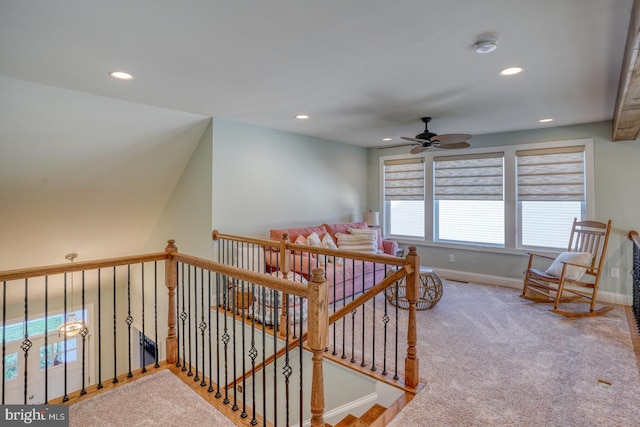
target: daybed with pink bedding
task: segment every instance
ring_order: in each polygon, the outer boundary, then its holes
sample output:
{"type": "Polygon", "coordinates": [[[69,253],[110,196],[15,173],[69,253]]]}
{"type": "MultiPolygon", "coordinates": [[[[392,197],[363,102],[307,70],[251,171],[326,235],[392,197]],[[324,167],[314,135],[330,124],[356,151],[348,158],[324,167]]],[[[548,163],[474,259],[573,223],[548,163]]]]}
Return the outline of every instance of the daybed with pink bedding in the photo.
{"type": "MultiPolygon", "coordinates": [[[[310,271],[318,266],[324,268],[327,281],[329,285],[329,302],[339,301],[352,296],[370,288],[384,278],[390,267],[382,263],[374,263],[357,260],[337,258],[305,253],[300,253],[291,256],[290,269],[296,274],[300,274],[308,279],[310,271]]],[[[352,234],[349,230],[356,229],[353,234],[357,234],[359,230],[370,230],[365,222],[358,222],[354,223],[324,224],[310,227],[279,229],[270,229],[270,240],[280,241],[286,232],[291,242],[306,245],[306,239],[313,233],[325,242],[330,238],[341,249],[339,242],[346,241],[345,235],[352,234]]],[[[398,247],[397,242],[382,239],[377,231],[377,253],[395,257],[398,247]]],[[[267,250],[266,263],[268,268],[275,271],[279,266],[279,253],[267,250]]],[[[369,236],[370,232],[361,231],[369,236]]]]}

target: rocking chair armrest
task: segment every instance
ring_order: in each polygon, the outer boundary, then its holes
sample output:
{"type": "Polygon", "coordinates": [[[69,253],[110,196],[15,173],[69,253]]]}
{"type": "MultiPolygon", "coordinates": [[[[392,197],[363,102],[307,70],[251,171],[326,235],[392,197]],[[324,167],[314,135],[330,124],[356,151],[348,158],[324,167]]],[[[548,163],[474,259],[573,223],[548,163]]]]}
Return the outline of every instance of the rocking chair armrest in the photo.
{"type": "Polygon", "coordinates": [[[553,260],[555,259],[555,257],[544,255],[536,253],[531,253],[529,252],[527,253],[529,256],[531,260],[534,257],[538,257],[553,260]]]}

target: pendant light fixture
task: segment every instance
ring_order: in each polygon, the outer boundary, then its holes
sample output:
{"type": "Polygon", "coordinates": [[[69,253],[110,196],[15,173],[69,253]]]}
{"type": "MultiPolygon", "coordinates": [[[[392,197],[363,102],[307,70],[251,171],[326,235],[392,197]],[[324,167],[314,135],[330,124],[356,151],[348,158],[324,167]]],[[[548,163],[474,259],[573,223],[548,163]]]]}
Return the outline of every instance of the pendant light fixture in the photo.
{"type": "MultiPolygon", "coordinates": [[[[80,321],[76,319],[76,314],[73,308],[74,285],[73,272],[71,272],[71,310],[67,313],[65,313],[66,317],[66,322],[57,327],[57,330],[60,336],[63,334],[67,337],[72,337],[80,333],[85,326],[84,321],[80,321]]],[[[78,255],[77,253],[69,253],[64,257],[72,263],[78,255]]]]}

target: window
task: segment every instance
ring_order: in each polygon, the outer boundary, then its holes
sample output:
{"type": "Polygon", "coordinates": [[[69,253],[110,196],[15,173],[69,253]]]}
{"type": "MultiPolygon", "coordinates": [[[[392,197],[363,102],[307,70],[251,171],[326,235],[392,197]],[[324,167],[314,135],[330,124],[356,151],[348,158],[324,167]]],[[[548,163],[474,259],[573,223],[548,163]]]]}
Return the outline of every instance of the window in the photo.
{"type": "Polygon", "coordinates": [[[50,344],[46,348],[46,354],[45,351],[45,346],[40,346],[40,369],[45,369],[45,366],[50,367],[62,365],[66,362],[71,363],[77,360],[77,338],[72,338],[67,340],[66,347],[67,349],[65,358],[65,345],[64,340],[50,344]]]}
{"type": "Polygon", "coordinates": [[[424,162],[422,158],[410,158],[412,159],[388,160],[384,162],[384,178],[385,222],[387,231],[392,235],[425,238],[425,210],[425,196],[424,162]]]}
{"type": "Polygon", "coordinates": [[[11,353],[5,355],[4,368],[4,376],[5,382],[12,379],[17,378],[18,374],[18,353],[11,353]]]}
{"type": "Polygon", "coordinates": [[[533,247],[565,248],[569,239],[570,230],[574,217],[582,218],[585,207],[585,157],[584,146],[517,151],[517,198],[518,204],[521,246],[533,247]]]}
{"type": "Polygon", "coordinates": [[[434,173],[434,241],[443,241],[504,246],[504,210],[503,153],[488,153],[486,154],[435,157],[433,161],[434,173]]]}
{"type": "Polygon", "coordinates": [[[396,156],[381,159],[382,188],[381,197],[384,202],[382,213],[386,234],[398,240],[408,238],[434,244],[467,245],[512,249],[565,249],[574,216],[580,219],[593,217],[593,139],[578,140],[466,149],[457,151],[452,155],[440,150],[427,151],[419,158],[404,158],[396,156]]]}

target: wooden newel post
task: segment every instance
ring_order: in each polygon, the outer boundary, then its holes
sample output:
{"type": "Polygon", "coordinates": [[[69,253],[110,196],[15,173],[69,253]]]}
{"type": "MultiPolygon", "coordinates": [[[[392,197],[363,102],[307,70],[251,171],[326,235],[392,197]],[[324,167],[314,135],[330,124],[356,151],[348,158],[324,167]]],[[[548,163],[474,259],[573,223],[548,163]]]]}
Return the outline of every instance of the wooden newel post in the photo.
{"type": "Polygon", "coordinates": [[[323,415],[325,407],[323,371],[323,354],[327,345],[329,325],[328,300],[328,286],[324,276],[324,270],[320,268],[312,269],[312,277],[308,284],[309,293],[308,308],[308,344],[313,354],[312,359],[313,367],[311,389],[311,402],[310,406],[311,414],[311,426],[324,426],[325,424],[323,415]]]}
{"type": "Polygon", "coordinates": [[[175,292],[177,285],[177,261],[173,255],[178,249],[175,245],[175,240],[169,240],[165,250],[168,254],[168,258],[165,262],[165,283],[168,290],[168,332],[166,340],[166,361],[170,364],[175,364],[178,360],[178,352],[176,326],[176,307],[175,292]]]}
{"type": "Polygon", "coordinates": [[[419,360],[417,356],[417,323],[416,306],[419,295],[420,277],[420,258],[414,245],[409,248],[409,253],[406,258],[407,264],[413,265],[413,272],[406,277],[406,295],[409,305],[409,311],[407,341],[408,342],[407,355],[405,361],[405,386],[416,388],[419,384],[419,360]]]}

